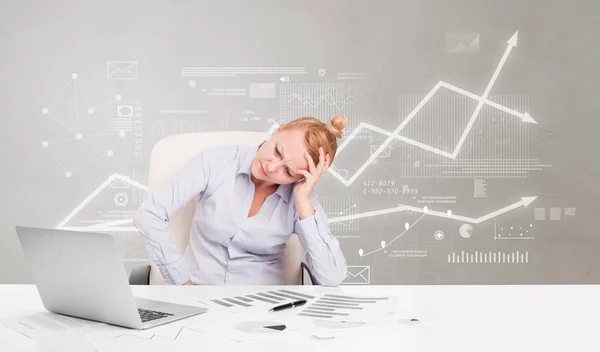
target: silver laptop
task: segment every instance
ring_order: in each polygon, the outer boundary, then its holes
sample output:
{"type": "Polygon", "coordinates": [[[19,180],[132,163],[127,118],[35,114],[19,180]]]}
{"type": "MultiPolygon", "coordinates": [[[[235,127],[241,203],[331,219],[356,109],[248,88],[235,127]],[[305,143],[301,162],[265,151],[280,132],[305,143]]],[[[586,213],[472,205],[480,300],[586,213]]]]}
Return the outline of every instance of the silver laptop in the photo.
{"type": "Polygon", "coordinates": [[[16,230],[34,281],[44,306],[49,311],[56,313],[114,325],[136,329],[146,329],[206,312],[208,308],[152,300],[134,297],[114,237],[109,234],[18,226],[16,230]]]}

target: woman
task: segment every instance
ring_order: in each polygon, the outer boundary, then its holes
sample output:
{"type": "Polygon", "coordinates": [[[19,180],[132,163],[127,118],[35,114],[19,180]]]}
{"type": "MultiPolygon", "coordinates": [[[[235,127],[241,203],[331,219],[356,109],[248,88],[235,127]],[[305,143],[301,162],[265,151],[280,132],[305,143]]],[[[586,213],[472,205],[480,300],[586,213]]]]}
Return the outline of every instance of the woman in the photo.
{"type": "Polygon", "coordinates": [[[196,156],[161,187],[150,194],[136,212],[134,222],[146,241],[152,261],[157,265],[166,283],[173,284],[219,284],[274,285],[285,284],[282,265],[283,249],[292,233],[296,233],[305,252],[305,260],[319,284],[327,286],[338,286],[345,277],[347,264],[337,240],[330,232],[325,212],[319,203],[313,188],[332,162],[337,150],[337,143],[347,122],[343,115],[335,115],[328,124],[311,117],[303,117],[282,125],[264,142],[258,146],[225,146],[209,148],[196,156]],[[193,196],[199,196],[185,256],[181,254],[172,243],[168,228],[168,222],[172,214],[187,203],[193,196]]]}

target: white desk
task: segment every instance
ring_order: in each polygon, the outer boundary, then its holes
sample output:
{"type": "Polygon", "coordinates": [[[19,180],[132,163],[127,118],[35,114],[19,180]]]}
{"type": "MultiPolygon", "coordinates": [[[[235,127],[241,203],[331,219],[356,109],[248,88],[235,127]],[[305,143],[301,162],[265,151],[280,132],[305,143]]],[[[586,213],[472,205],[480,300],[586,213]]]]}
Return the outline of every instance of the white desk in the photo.
{"type": "MultiPolygon", "coordinates": [[[[293,335],[284,342],[253,341],[241,344],[239,342],[224,344],[219,348],[203,346],[203,336],[227,335],[227,332],[212,330],[210,324],[198,333],[197,351],[249,350],[298,351],[342,350],[347,351],[381,350],[396,351],[499,351],[506,352],[529,351],[600,351],[600,285],[564,286],[342,286],[335,288],[307,286],[266,287],[256,286],[132,286],[135,296],[191,304],[216,298],[284,288],[318,295],[326,293],[369,296],[381,296],[386,295],[398,297],[400,306],[408,310],[423,323],[413,325],[399,323],[386,325],[373,334],[373,330],[364,333],[363,327],[355,328],[352,337],[339,337],[331,339],[299,338],[293,335]]],[[[0,285],[0,320],[45,312],[34,285],[0,285]]],[[[81,341],[68,341],[70,334],[35,346],[35,351],[52,350],[103,351],[97,348],[81,347],[81,341]]],[[[0,350],[5,352],[10,345],[6,336],[14,331],[0,325],[0,338],[0,350]]],[[[222,312],[213,310],[202,315],[205,322],[217,319],[222,312]]],[[[168,344],[168,339],[145,340],[145,343],[168,344]]],[[[171,329],[186,323],[187,319],[169,324],[171,329]]],[[[108,326],[112,329],[122,329],[108,326]]]]}

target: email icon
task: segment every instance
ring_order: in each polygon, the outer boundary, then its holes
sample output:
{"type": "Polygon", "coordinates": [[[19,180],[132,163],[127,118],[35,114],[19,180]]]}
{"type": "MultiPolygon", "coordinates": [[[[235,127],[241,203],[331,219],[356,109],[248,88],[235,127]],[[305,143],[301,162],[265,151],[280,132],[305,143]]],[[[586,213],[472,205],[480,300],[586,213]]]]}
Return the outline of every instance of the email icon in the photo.
{"type": "Polygon", "coordinates": [[[132,117],[133,115],[133,106],[118,106],[117,109],[117,113],[119,117],[132,117]]]}
{"type": "MultiPolygon", "coordinates": [[[[388,146],[386,146],[380,153],[377,157],[390,157],[391,155],[391,148],[388,146]]],[[[371,155],[375,153],[380,146],[381,145],[371,145],[370,148],[371,155]]]]}
{"type": "Polygon", "coordinates": [[[115,178],[110,182],[109,187],[113,189],[118,189],[129,188],[129,183],[126,182],[118,178],[115,178]]]}
{"type": "Polygon", "coordinates": [[[107,61],[107,78],[112,80],[121,79],[128,79],[132,80],[138,78],[138,61],[107,61]]]}
{"type": "Polygon", "coordinates": [[[347,266],[347,271],[346,276],[342,284],[370,284],[370,266],[347,266]]]}

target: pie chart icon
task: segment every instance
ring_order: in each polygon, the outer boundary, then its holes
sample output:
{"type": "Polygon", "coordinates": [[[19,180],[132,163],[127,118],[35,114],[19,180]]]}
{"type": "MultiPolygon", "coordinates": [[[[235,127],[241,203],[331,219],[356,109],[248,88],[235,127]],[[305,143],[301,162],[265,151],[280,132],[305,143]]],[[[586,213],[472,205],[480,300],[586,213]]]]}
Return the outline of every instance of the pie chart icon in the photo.
{"type": "Polygon", "coordinates": [[[471,237],[473,230],[473,229],[472,225],[468,224],[464,224],[460,226],[459,231],[460,235],[464,238],[468,238],[471,237]]]}

